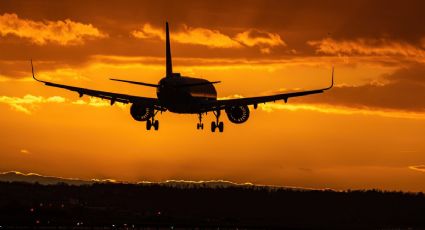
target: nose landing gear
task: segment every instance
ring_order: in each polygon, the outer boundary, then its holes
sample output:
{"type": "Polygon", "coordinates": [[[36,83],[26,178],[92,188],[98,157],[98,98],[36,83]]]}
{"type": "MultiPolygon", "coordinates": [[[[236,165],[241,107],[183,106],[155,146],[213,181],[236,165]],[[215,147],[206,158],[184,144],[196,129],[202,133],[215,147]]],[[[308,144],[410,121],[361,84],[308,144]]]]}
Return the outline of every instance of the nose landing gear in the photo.
{"type": "Polygon", "coordinates": [[[159,121],[157,120],[155,120],[155,116],[158,112],[159,111],[154,111],[149,121],[149,118],[146,122],[146,129],[150,131],[153,126],[155,131],[156,129],[156,132],[159,128],[159,121]]]}
{"type": "Polygon", "coordinates": [[[203,130],[204,126],[204,124],[202,122],[202,113],[200,113],[198,114],[199,124],[198,122],[197,127],[198,131],[199,129],[203,130]]]}

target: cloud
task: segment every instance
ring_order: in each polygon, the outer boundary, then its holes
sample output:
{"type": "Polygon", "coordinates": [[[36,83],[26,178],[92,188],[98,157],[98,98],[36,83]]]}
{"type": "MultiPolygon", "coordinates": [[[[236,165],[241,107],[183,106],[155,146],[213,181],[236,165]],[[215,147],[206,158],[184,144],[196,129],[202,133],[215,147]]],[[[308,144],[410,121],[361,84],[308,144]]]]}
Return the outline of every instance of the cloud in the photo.
{"type": "Polygon", "coordinates": [[[398,110],[412,112],[425,112],[425,65],[415,65],[408,68],[402,68],[389,75],[383,76],[383,82],[378,84],[373,82],[365,85],[355,86],[348,85],[336,87],[322,94],[306,97],[294,98],[293,101],[304,103],[310,103],[327,104],[351,107],[358,108],[398,110]]]}
{"type": "Polygon", "coordinates": [[[425,172],[425,165],[418,165],[416,166],[409,166],[408,168],[412,170],[423,172],[425,172]]]}
{"type": "Polygon", "coordinates": [[[423,62],[425,58],[425,50],[424,50],[409,43],[400,41],[393,41],[386,39],[364,39],[346,40],[342,40],[338,41],[331,38],[327,38],[320,40],[312,41],[308,41],[307,44],[315,48],[317,53],[320,53],[334,55],[358,55],[375,56],[373,55],[382,56],[399,56],[417,58],[423,62]]]}
{"type": "MultiPolygon", "coordinates": [[[[80,99],[76,101],[72,102],[72,104],[79,105],[87,105],[95,107],[110,107],[111,105],[109,100],[104,100],[99,98],[91,97],[90,96],[89,101],[85,101],[81,99],[80,99]]],[[[117,103],[113,105],[116,105],[121,108],[125,108],[126,106],[125,104],[121,103],[117,103]]]]}
{"type": "Polygon", "coordinates": [[[216,30],[211,30],[203,28],[192,28],[184,25],[184,31],[176,34],[174,39],[178,42],[185,44],[185,43],[190,44],[195,44],[204,45],[209,47],[222,48],[236,48],[240,47],[240,44],[229,37],[216,30]]]}
{"type": "MultiPolygon", "coordinates": [[[[311,59],[307,60],[297,59],[280,60],[268,59],[255,59],[255,60],[243,58],[202,58],[180,57],[173,57],[173,59],[179,63],[179,66],[211,67],[217,68],[229,66],[229,68],[240,68],[241,66],[245,66],[250,68],[254,66],[267,67],[273,65],[278,65],[280,66],[286,64],[290,65],[299,64],[307,64],[312,63],[315,65],[322,65],[331,62],[326,60],[320,59],[313,60],[311,59]]],[[[94,55],[89,58],[93,62],[99,62],[111,64],[116,65],[126,65],[130,64],[145,65],[154,65],[159,67],[159,68],[163,69],[164,57],[138,56],[125,56],[103,55],[94,55]]],[[[329,58],[333,61],[338,61],[337,58],[329,58]]]]}
{"type": "MultiPolygon", "coordinates": [[[[234,48],[241,47],[240,44],[229,37],[216,30],[212,30],[203,28],[194,28],[184,25],[183,30],[177,33],[173,33],[170,37],[173,41],[184,44],[202,45],[214,48],[234,48]]],[[[143,25],[140,29],[132,31],[131,35],[137,38],[143,39],[152,38],[158,38],[165,41],[165,34],[162,29],[152,27],[149,23],[143,25]]]]}
{"type": "Polygon", "coordinates": [[[34,96],[29,94],[22,97],[16,97],[0,96],[0,103],[2,103],[6,104],[10,106],[17,111],[22,112],[27,114],[31,114],[31,110],[35,108],[36,105],[46,103],[61,103],[66,101],[66,99],[62,97],[58,96],[54,96],[46,98],[45,98],[41,96],[34,96]]]}
{"type": "MultiPolygon", "coordinates": [[[[277,110],[296,111],[309,111],[329,114],[348,115],[366,115],[379,116],[393,118],[421,119],[425,119],[425,113],[417,112],[411,112],[395,110],[384,109],[379,110],[366,108],[355,108],[346,106],[325,104],[326,103],[321,104],[315,103],[316,104],[300,103],[279,103],[270,102],[257,105],[261,110],[267,112],[273,112],[277,110]]],[[[244,98],[244,96],[237,94],[218,98],[218,100],[235,99],[240,98],[244,98]]]]}
{"type": "Polygon", "coordinates": [[[235,40],[249,47],[253,47],[256,46],[263,47],[259,50],[263,53],[270,53],[270,47],[279,46],[286,46],[286,43],[281,39],[280,35],[274,33],[270,33],[253,29],[251,29],[244,32],[240,33],[239,33],[235,36],[235,40]]]}
{"type": "Polygon", "coordinates": [[[28,82],[33,81],[32,77],[20,78],[15,79],[15,78],[8,76],[4,76],[0,74],[0,83],[3,82],[15,81],[20,82],[28,82]]]}
{"type": "MultiPolygon", "coordinates": [[[[286,46],[286,44],[278,34],[252,29],[239,33],[233,38],[224,34],[217,30],[212,30],[204,28],[193,28],[183,24],[183,30],[179,32],[174,33],[170,36],[173,41],[184,44],[204,45],[205,46],[215,48],[240,48],[244,46],[251,47],[260,47],[260,51],[263,53],[270,53],[270,48],[277,46],[286,46]]],[[[165,40],[165,34],[162,29],[154,27],[146,22],[140,29],[132,31],[131,36],[142,39],[158,39],[165,40]]]]}
{"type": "Polygon", "coordinates": [[[83,44],[85,40],[90,39],[107,37],[108,36],[95,27],[90,24],[85,24],[66,19],[62,21],[36,21],[20,18],[15,14],[10,14],[6,13],[0,16],[0,35],[2,36],[13,35],[22,38],[28,39],[32,42],[38,45],[45,45],[48,43],[56,43],[62,46],[83,44]]]}
{"type": "MultiPolygon", "coordinates": [[[[110,101],[92,97],[90,97],[88,101],[83,100],[79,99],[75,101],[70,101],[63,97],[59,96],[54,96],[45,98],[41,96],[36,96],[28,94],[23,97],[18,97],[0,96],[0,102],[8,105],[17,111],[30,115],[34,109],[36,109],[38,105],[42,104],[53,103],[69,103],[75,105],[86,105],[94,107],[111,107],[110,101]]],[[[120,108],[126,108],[126,105],[121,103],[114,103],[120,108]]]]}
{"type": "Polygon", "coordinates": [[[140,29],[132,31],[130,34],[134,37],[136,38],[143,39],[154,38],[158,38],[162,40],[165,40],[165,35],[162,29],[156,28],[155,28],[151,25],[149,23],[145,23],[140,29]]]}
{"type": "Polygon", "coordinates": [[[224,97],[217,98],[217,100],[224,100],[233,99],[244,98],[243,96],[238,94],[233,94],[235,95],[232,95],[224,97]]]}
{"type": "Polygon", "coordinates": [[[21,148],[20,153],[25,154],[31,154],[29,153],[31,152],[26,149],[22,149],[21,148]]]}
{"type": "Polygon", "coordinates": [[[277,110],[298,111],[307,111],[323,113],[329,114],[346,115],[361,115],[378,116],[391,118],[412,119],[418,119],[422,120],[425,119],[425,114],[417,112],[409,112],[394,110],[381,110],[365,108],[357,108],[331,105],[327,104],[308,104],[296,103],[292,104],[274,103],[268,103],[266,104],[259,104],[259,108],[267,112],[272,112],[277,110]]]}

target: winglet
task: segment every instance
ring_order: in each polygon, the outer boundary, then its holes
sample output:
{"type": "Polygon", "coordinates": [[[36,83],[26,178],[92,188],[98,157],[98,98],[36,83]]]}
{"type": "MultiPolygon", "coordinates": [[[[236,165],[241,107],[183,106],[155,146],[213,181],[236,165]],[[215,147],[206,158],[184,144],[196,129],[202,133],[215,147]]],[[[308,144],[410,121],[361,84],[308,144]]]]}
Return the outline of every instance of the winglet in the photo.
{"type": "Polygon", "coordinates": [[[332,72],[331,81],[331,85],[328,87],[323,90],[326,90],[331,89],[334,85],[334,66],[332,66],[332,72]]]}
{"type": "Polygon", "coordinates": [[[30,60],[31,64],[32,74],[33,79],[39,82],[43,82],[44,84],[44,81],[42,81],[36,78],[34,73],[34,69],[32,59],[30,60]]]}

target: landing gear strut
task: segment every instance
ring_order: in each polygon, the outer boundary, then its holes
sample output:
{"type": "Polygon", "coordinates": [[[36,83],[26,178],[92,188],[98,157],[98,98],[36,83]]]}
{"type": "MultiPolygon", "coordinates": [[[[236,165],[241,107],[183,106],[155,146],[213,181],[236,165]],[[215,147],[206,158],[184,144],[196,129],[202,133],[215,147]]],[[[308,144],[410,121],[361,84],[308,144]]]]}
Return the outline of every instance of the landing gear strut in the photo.
{"type": "Polygon", "coordinates": [[[202,113],[200,113],[198,114],[199,124],[198,122],[197,126],[198,131],[199,129],[203,130],[204,126],[202,122],[202,113]]]}
{"type": "Polygon", "coordinates": [[[219,110],[215,111],[213,111],[214,114],[216,118],[216,121],[213,121],[211,124],[211,131],[214,132],[215,132],[216,128],[220,129],[219,130],[219,132],[223,132],[224,130],[224,123],[219,121],[219,118],[221,114],[221,111],[219,110]]]}
{"type": "Polygon", "coordinates": [[[159,121],[157,120],[155,120],[155,116],[158,112],[159,111],[154,111],[151,117],[146,122],[146,128],[147,130],[151,130],[152,126],[154,127],[154,130],[158,130],[159,128],[159,121]]]}

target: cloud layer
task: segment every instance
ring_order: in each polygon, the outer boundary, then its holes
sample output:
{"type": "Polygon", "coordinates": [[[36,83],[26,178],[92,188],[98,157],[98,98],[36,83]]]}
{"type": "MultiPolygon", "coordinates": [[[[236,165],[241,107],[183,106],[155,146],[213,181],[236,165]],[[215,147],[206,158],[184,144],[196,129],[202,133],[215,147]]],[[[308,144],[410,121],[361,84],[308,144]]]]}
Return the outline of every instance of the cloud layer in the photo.
{"type": "Polygon", "coordinates": [[[61,103],[66,101],[66,99],[62,97],[58,96],[54,96],[46,98],[45,98],[41,96],[34,96],[29,94],[22,97],[18,97],[0,96],[0,103],[2,103],[6,104],[10,106],[14,109],[20,112],[26,113],[27,114],[31,114],[31,109],[32,109],[39,104],[48,103],[61,103]]]}
{"type": "MultiPolygon", "coordinates": [[[[39,105],[49,103],[63,103],[68,102],[75,105],[87,105],[95,107],[110,107],[111,105],[109,101],[90,97],[88,101],[80,99],[75,101],[70,101],[64,97],[58,96],[46,97],[40,96],[36,96],[29,94],[22,97],[18,97],[0,96],[0,103],[6,104],[17,111],[30,115],[39,105]]],[[[115,104],[121,108],[125,108],[125,105],[120,103],[115,104]]]]}
{"type": "Polygon", "coordinates": [[[423,62],[425,61],[425,50],[421,48],[406,42],[390,40],[382,38],[380,39],[361,39],[361,38],[353,40],[337,40],[330,38],[325,39],[312,41],[308,41],[307,44],[315,48],[317,53],[333,55],[351,55],[353,56],[358,55],[373,56],[371,55],[384,56],[396,56],[411,57],[423,62]]]}
{"type": "MultiPolygon", "coordinates": [[[[229,37],[216,30],[212,30],[204,28],[193,28],[185,25],[182,31],[172,34],[171,39],[176,42],[184,44],[204,45],[205,46],[215,48],[236,48],[240,47],[240,44],[229,37]]],[[[165,33],[162,29],[154,27],[148,23],[145,23],[140,29],[132,31],[130,34],[136,38],[144,39],[148,38],[150,39],[154,38],[158,38],[165,41],[165,33]]]]}
{"type": "Polygon", "coordinates": [[[92,25],[90,24],[85,24],[66,19],[62,21],[36,21],[23,19],[19,18],[17,14],[10,14],[6,13],[0,16],[0,35],[3,36],[11,35],[27,39],[38,45],[44,45],[48,43],[54,43],[65,46],[68,45],[72,45],[83,44],[88,39],[103,38],[108,36],[92,25]]]}
{"type": "Polygon", "coordinates": [[[418,165],[416,166],[409,166],[409,170],[410,169],[421,172],[425,172],[425,165],[418,165]]]}
{"type": "MultiPolygon", "coordinates": [[[[184,44],[202,45],[213,48],[240,48],[244,46],[251,47],[261,47],[263,52],[269,53],[271,47],[280,46],[286,46],[286,43],[281,38],[279,34],[252,29],[239,33],[233,38],[217,30],[213,30],[199,27],[195,28],[184,25],[181,31],[174,33],[170,36],[173,41],[184,44]]],[[[148,23],[145,23],[140,29],[134,30],[130,33],[133,37],[141,39],[151,39],[158,38],[165,41],[165,33],[162,29],[154,27],[148,23]]]]}
{"type": "Polygon", "coordinates": [[[251,29],[244,32],[240,33],[239,33],[235,36],[235,40],[245,45],[250,47],[259,46],[262,53],[270,53],[270,47],[281,46],[286,46],[286,44],[281,38],[279,34],[262,31],[251,29]]]}

